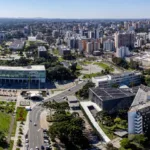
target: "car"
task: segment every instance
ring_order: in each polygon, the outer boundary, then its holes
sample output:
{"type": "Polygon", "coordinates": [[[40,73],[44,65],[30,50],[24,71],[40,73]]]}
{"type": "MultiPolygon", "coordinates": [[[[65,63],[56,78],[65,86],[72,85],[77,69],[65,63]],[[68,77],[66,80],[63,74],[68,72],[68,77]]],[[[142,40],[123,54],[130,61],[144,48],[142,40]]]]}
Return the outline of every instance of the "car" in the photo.
{"type": "Polygon", "coordinates": [[[46,135],[43,136],[44,139],[48,139],[48,136],[46,135]]]}
{"type": "Polygon", "coordinates": [[[47,133],[47,129],[43,129],[43,133],[47,133]]]}
{"type": "Polygon", "coordinates": [[[71,89],[67,90],[70,91],[71,91],[71,89]]]}
{"type": "Polygon", "coordinates": [[[38,124],[34,123],[34,127],[35,126],[38,124]]]}
{"type": "Polygon", "coordinates": [[[36,150],[40,150],[39,149],[36,145],[36,150]]]}
{"type": "Polygon", "coordinates": [[[28,147],[29,147],[29,143],[26,143],[25,146],[28,147]]]}
{"type": "Polygon", "coordinates": [[[49,143],[49,140],[46,140],[45,138],[44,143],[49,143]]]}
{"type": "Polygon", "coordinates": [[[46,149],[45,148],[42,144],[41,149],[42,150],[46,149]]]}
{"type": "Polygon", "coordinates": [[[27,143],[30,141],[27,139],[24,141],[27,143]]]}
{"type": "Polygon", "coordinates": [[[63,97],[64,100],[66,97],[63,97]]]}

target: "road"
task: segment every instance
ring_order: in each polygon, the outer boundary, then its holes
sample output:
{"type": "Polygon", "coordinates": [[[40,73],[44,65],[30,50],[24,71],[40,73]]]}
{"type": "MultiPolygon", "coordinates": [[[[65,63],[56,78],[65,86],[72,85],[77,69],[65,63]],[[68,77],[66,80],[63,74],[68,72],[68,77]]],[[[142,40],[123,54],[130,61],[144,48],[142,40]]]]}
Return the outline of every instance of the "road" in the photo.
{"type": "Polygon", "coordinates": [[[31,112],[30,113],[29,119],[31,120],[29,123],[29,148],[35,150],[37,146],[40,150],[41,146],[42,144],[43,146],[43,134],[42,136],[43,131],[41,129],[40,124],[40,120],[39,122],[40,118],[40,115],[43,110],[44,109],[39,106],[35,106],[31,112]],[[34,124],[35,123],[38,125],[34,126],[34,124]]]}
{"type": "MultiPolygon", "coordinates": [[[[39,106],[35,106],[30,113],[29,119],[33,122],[29,122],[29,149],[37,150],[36,149],[37,146],[40,150],[41,149],[41,145],[44,145],[43,138],[43,132],[40,126],[40,115],[43,110],[43,108],[39,106]],[[38,125],[34,126],[34,124],[35,123],[38,125]]],[[[67,97],[66,96],[75,94],[78,90],[82,88],[87,82],[88,81],[85,81],[73,87],[68,90],[65,91],[57,95],[50,98],[44,100],[43,102],[46,102],[54,100],[57,102],[64,102],[63,97],[67,97]]]]}
{"type": "Polygon", "coordinates": [[[54,100],[57,102],[62,102],[63,101],[63,97],[70,96],[68,95],[73,95],[84,86],[87,82],[88,81],[83,81],[82,83],[78,84],[77,85],[73,87],[68,90],[66,90],[63,92],[57,95],[50,98],[48,98],[42,101],[45,102],[46,102],[54,100]]]}

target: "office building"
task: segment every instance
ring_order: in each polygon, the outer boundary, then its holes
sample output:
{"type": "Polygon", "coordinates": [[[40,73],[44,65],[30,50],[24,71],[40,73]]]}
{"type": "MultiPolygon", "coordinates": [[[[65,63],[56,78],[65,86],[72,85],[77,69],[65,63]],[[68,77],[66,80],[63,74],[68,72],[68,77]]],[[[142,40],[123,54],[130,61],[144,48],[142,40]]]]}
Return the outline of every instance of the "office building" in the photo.
{"type": "Polygon", "coordinates": [[[135,85],[140,85],[141,83],[141,73],[139,72],[126,72],[126,73],[115,75],[109,75],[98,77],[94,77],[92,78],[92,82],[95,83],[96,86],[103,87],[112,87],[114,85],[119,85],[117,86],[124,85],[132,86],[132,84],[135,85]]]}
{"type": "Polygon", "coordinates": [[[41,65],[33,65],[35,66],[19,67],[14,67],[4,66],[0,66],[0,82],[3,83],[9,83],[14,82],[18,83],[25,82],[29,82],[30,79],[30,82],[34,82],[35,83],[40,81],[41,83],[45,83],[46,79],[46,73],[45,66],[41,65]]]}
{"type": "Polygon", "coordinates": [[[128,133],[131,134],[145,134],[149,136],[150,128],[150,88],[145,86],[141,85],[138,91],[130,108],[128,112],[128,133]]]}
{"type": "Polygon", "coordinates": [[[119,48],[123,46],[130,48],[128,49],[133,49],[134,47],[134,43],[135,39],[134,32],[123,32],[125,33],[116,32],[115,35],[115,47],[116,49],[119,48]]]}
{"type": "Polygon", "coordinates": [[[116,53],[116,57],[120,58],[124,58],[125,57],[130,56],[130,52],[128,47],[127,47],[121,46],[123,47],[117,48],[116,53]]]}
{"type": "Polygon", "coordinates": [[[98,105],[103,111],[114,112],[120,109],[129,109],[132,103],[134,98],[137,91],[137,86],[136,88],[128,89],[106,88],[96,87],[98,88],[90,88],[89,91],[89,100],[90,100],[98,105]]]}
{"type": "Polygon", "coordinates": [[[43,46],[39,46],[38,49],[38,57],[42,57],[46,58],[47,56],[47,49],[43,46]]]}
{"type": "Polygon", "coordinates": [[[114,41],[113,41],[109,39],[105,41],[104,40],[103,46],[103,50],[106,51],[114,51],[115,47],[114,45],[114,41]]]}
{"type": "Polygon", "coordinates": [[[60,46],[59,49],[59,53],[62,57],[67,56],[69,56],[71,54],[71,50],[65,46],[60,46]]]}

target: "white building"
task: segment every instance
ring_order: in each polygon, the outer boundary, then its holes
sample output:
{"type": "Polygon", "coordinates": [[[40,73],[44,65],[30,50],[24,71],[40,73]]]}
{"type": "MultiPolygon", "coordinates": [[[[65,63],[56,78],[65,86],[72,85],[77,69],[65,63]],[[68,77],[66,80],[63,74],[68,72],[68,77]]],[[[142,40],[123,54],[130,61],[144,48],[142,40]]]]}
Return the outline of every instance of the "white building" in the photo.
{"type": "Polygon", "coordinates": [[[78,46],[79,52],[82,52],[83,50],[83,45],[82,40],[78,40],[78,46]]]}
{"type": "Polygon", "coordinates": [[[105,87],[110,87],[115,84],[120,85],[131,85],[129,84],[134,83],[134,85],[139,85],[141,82],[141,73],[137,72],[126,72],[126,73],[115,75],[109,75],[98,77],[94,77],[92,78],[92,82],[95,83],[96,86],[105,87]]]}
{"type": "Polygon", "coordinates": [[[150,97],[150,88],[145,86],[140,86],[139,90],[138,91],[130,108],[128,112],[128,133],[131,134],[149,134],[150,128],[150,97]]]}
{"type": "Polygon", "coordinates": [[[123,47],[123,46],[119,48],[117,48],[116,53],[116,57],[123,58],[130,55],[130,52],[128,47],[123,47]]]}
{"type": "Polygon", "coordinates": [[[113,41],[109,39],[105,41],[104,40],[103,46],[103,50],[106,51],[113,51],[115,47],[114,45],[114,41],[113,41]]]}
{"type": "Polygon", "coordinates": [[[93,51],[93,46],[92,42],[87,42],[87,44],[86,49],[87,53],[91,54],[93,51]]]}

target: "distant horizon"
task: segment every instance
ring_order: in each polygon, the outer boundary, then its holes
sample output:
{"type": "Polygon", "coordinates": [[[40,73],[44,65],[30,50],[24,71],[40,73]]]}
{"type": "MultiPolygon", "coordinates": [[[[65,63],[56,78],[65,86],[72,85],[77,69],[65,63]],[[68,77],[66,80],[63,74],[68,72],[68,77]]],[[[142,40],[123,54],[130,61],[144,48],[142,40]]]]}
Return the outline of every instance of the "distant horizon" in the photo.
{"type": "Polygon", "coordinates": [[[58,18],[60,17],[56,18],[52,18],[40,17],[0,17],[0,19],[60,19],[64,20],[62,19],[67,20],[150,20],[150,16],[149,18],[60,18],[62,17],[58,18]]]}

